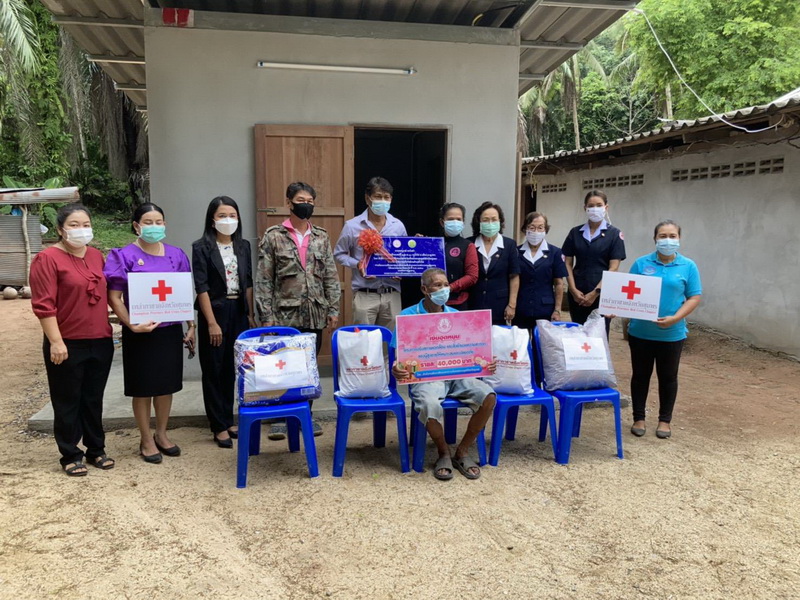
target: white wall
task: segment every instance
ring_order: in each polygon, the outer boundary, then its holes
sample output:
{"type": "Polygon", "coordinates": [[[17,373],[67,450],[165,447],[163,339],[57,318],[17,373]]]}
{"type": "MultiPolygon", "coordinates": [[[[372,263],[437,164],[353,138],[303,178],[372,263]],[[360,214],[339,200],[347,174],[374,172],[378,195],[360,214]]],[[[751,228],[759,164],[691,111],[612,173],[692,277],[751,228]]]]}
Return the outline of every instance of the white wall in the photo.
{"type": "Polygon", "coordinates": [[[644,173],[644,185],[603,189],[609,197],[612,222],[624,231],[628,258],[621,267],[627,272],[634,259],[653,250],[652,234],[655,224],[664,219],[673,219],[682,226],[681,252],[696,261],[700,270],[704,291],[703,303],[690,319],[739,337],[755,345],[800,356],[800,193],[798,174],[800,170],[800,151],[784,143],[723,149],[661,160],[537,177],[540,191],[543,184],[567,181],[567,192],[538,194],[537,207],[548,216],[552,226],[548,239],[560,246],[570,227],[584,221],[582,180],[644,173]],[[784,157],[784,172],[780,174],[756,174],[751,176],[678,182],[671,182],[671,170],[754,161],[784,157]]]}
{"type": "MultiPolygon", "coordinates": [[[[349,124],[433,125],[450,127],[448,198],[473,208],[488,199],[498,202],[511,215],[514,201],[517,78],[519,57],[515,46],[304,35],[149,27],[145,28],[152,201],[162,204],[167,214],[169,240],[186,248],[200,235],[207,201],[222,193],[237,199],[246,222],[245,236],[252,239],[256,236],[253,125],[259,123],[344,125],[349,124]],[[266,70],[255,68],[257,60],[271,61],[408,67],[413,65],[419,72],[411,76],[266,70]]],[[[356,190],[366,182],[355,182],[356,190]]]]}

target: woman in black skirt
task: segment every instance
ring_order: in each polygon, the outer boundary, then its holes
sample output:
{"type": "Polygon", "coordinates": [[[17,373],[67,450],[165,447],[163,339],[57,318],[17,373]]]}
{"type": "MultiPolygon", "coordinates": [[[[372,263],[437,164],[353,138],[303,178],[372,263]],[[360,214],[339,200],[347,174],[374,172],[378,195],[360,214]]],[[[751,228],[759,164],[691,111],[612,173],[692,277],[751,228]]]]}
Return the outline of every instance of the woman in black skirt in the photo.
{"type": "Polygon", "coordinates": [[[234,427],[233,408],[235,378],[234,343],[239,334],[250,327],[254,329],[252,262],[250,243],[242,238],[237,202],[226,196],[220,196],[213,199],[208,206],[203,237],[192,244],[192,262],[197,301],[199,331],[198,349],[202,373],[202,384],[205,409],[215,441],[220,448],[232,448],[232,438],[238,437],[238,430],[234,427]]]}
{"type": "Polygon", "coordinates": [[[161,323],[153,322],[131,324],[128,309],[128,273],[143,273],[190,272],[189,259],[181,249],[164,243],[166,225],[163,210],[150,202],[137,208],[134,213],[132,227],[139,239],[124,248],[110,250],[104,271],[108,283],[109,303],[123,326],[122,335],[124,394],[132,397],[133,411],[141,435],[140,454],[147,463],[160,463],[163,455],[178,456],[182,450],[167,437],[167,425],[172,403],[172,395],[182,389],[183,346],[194,350],[195,324],[189,320],[186,335],[180,322],[161,323]],[[156,430],[152,438],[150,428],[151,402],[156,414],[156,430]]]}

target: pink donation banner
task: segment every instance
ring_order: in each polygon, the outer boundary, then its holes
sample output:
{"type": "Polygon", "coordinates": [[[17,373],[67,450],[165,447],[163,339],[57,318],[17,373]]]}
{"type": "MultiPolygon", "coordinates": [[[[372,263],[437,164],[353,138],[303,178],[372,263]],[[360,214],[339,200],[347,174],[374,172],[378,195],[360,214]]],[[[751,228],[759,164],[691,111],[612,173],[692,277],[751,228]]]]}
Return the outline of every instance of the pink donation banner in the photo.
{"type": "Polygon", "coordinates": [[[399,382],[404,384],[472,377],[481,377],[490,375],[487,367],[492,361],[491,310],[397,316],[397,360],[401,368],[408,367],[413,377],[399,382]]]}

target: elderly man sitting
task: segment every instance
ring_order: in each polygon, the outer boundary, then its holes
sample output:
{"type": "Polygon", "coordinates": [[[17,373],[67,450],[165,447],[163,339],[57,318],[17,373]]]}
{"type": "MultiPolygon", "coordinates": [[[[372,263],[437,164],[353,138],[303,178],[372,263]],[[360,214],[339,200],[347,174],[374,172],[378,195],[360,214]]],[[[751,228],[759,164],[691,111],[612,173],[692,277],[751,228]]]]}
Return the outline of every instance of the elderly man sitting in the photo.
{"type": "MultiPolygon", "coordinates": [[[[477,463],[469,457],[468,452],[491,415],[496,402],[496,395],[490,386],[475,378],[459,379],[410,384],[410,392],[414,410],[419,413],[421,421],[436,445],[439,455],[433,474],[439,480],[452,480],[454,466],[468,479],[480,478],[480,469],[477,463]],[[443,430],[444,414],[442,403],[446,397],[455,398],[469,407],[473,413],[464,436],[452,456],[443,430]]],[[[400,311],[399,316],[458,311],[446,305],[450,290],[447,276],[444,270],[432,267],[424,272],[421,279],[421,288],[424,298],[417,304],[400,311]]],[[[392,368],[395,378],[401,382],[411,377],[408,367],[402,368],[395,362],[392,368]]],[[[487,368],[493,372],[496,366],[493,361],[487,368]]],[[[391,344],[396,346],[396,335],[391,344]]]]}

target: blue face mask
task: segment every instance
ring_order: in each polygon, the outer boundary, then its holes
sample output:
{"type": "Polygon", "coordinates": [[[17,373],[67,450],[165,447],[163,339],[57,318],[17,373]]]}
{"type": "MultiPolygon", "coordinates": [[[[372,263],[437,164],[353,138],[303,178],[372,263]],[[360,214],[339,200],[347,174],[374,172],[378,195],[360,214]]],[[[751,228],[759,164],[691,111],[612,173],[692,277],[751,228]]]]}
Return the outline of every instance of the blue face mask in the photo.
{"type": "Polygon", "coordinates": [[[383,216],[389,213],[391,205],[391,201],[373,201],[371,207],[373,213],[378,216],[383,216]]]}
{"type": "Polygon", "coordinates": [[[678,239],[662,238],[655,241],[656,249],[658,253],[664,256],[671,256],[675,254],[680,247],[680,243],[678,239]]]}
{"type": "Polygon", "coordinates": [[[141,226],[141,230],[139,237],[144,241],[151,244],[159,242],[166,237],[164,225],[147,225],[141,226]]]}
{"type": "Polygon", "coordinates": [[[429,294],[430,300],[435,304],[439,306],[444,306],[449,299],[450,293],[450,287],[445,287],[429,294]]]}
{"type": "Polygon", "coordinates": [[[445,234],[449,237],[454,237],[459,235],[462,233],[464,226],[464,222],[456,220],[449,220],[444,222],[444,228],[445,234]]]}
{"type": "Polygon", "coordinates": [[[498,234],[500,230],[501,226],[499,222],[481,222],[480,225],[480,233],[487,238],[491,238],[498,234]]]}

